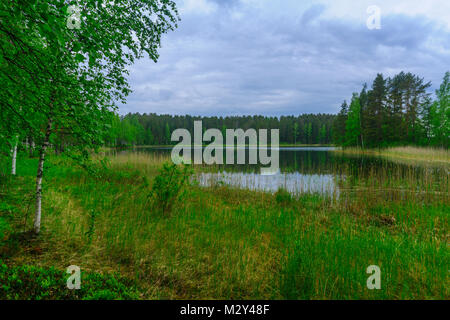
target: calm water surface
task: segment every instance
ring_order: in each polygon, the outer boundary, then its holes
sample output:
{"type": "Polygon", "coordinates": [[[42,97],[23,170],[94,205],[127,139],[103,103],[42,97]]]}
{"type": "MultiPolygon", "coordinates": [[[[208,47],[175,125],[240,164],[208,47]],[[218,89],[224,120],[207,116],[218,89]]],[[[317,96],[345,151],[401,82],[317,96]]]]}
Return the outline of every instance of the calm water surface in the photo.
{"type": "MultiPolygon", "coordinates": [[[[427,175],[432,175],[438,178],[448,174],[448,168],[429,168],[416,165],[393,162],[382,158],[370,156],[350,156],[335,152],[333,147],[279,147],[280,170],[277,174],[268,176],[260,174],[260,165],[216,165],[214,170],[207,170],[196,177],[202,186],[221,185],[228,185],[243,188],[273,192],[281,188],[285,189],[294,194],[307,192],[318,193],[326,195],[339,194],[339,181],[347,179],[365,179],[369,181],[383,175],[386,179],[386,174],[395,173],[397,177],[404,175],[411,179],[411,175],[418,180],[427,175]]],[[[138,148],[139,151],[170,156],[171,148],[138,148]]],[[[248,148],[246,148],[246,159],[248,159],[248,148]]]]}

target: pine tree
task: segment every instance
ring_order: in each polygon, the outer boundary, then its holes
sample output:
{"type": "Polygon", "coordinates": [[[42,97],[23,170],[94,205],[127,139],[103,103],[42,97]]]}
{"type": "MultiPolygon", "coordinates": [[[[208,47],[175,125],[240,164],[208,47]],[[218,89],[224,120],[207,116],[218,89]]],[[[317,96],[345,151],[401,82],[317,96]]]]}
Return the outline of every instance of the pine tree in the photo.
{"type": "Polygon", "coordinates": [[[395,143],[399,143],[406,140],[406,132],[404,116],[403,111],[403,95],[405,78],[405,74],[406,73],[402,72],[397,75],[392,78],[393,79],[388,79],[388,96],[387,98],[388,102],[386,110],[386,122],[385,138],[387,142],[391,144],[395,143]]]}
{"type": "Polygon", "coordinates": [[[372,90],[368,94],[367,107],[363,115],[365,126],[363,130],[366,141],[367,146],[372,147],[380,147],[383,143],[383,119],[385,115],[386,91],[386,80],[384,79],[382,74],[377,74],[372,86],[372,90]]]}
{"type": "Polygon", "coordinates": [[[341,106],[341,109],[336,118],[333,124],[333,140],[336,145],[343,146],[345,142],[345,133],[348,110],[348,106],[346,101],[344,101],[341,106]]]}
{"type": "Polygon", "coordinates": [[[349,109],[346,124],[345,137],[345,141],[344,146],[358,146],[360,143],[361,130],[360,125],[360,114],[361,108],[360,101],[359,97],[357,93],[353,93],[353,95],[349,109]]]}
{"type": "Polygon", "coordinates": [[[363,115],[365,111],[367,108],[368,95],[367,94],[367,85],[366,82],[363,86],[363,88],[359,96],[360,104],[360,112],[359,116],[360,124],[360,140],[361,146],[364,150],[364,143],[363,124],[363,115]]]}
{"type": "Polygon", "coordinates": [[[406,88],[404,92],[405,93],[404,98],[406,110],[405,109],[406,129],[406,138],[408,143],[412,143],[417,144],[419,140],[421,129],[419,125],[419,115],[421,112],[421,108],[423,104],[426,100],[429,95],[426,90],[431,86],[430,82],[424,84],[424,79],[414,75],[410,73],[407,73],[404,80],[406,88]]]}

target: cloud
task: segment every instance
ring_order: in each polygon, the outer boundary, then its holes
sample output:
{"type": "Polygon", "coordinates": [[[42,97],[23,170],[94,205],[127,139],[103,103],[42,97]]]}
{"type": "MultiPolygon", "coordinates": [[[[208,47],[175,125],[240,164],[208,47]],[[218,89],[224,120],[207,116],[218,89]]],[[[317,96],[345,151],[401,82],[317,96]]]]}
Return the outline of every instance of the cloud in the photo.
{"type": "Polygon", "coordinates": [[[241,3],[240,2],[239,0],[210,0],[210,1],[215,3],[220,6],[227,7],[234,7],[241,3]]]}
{"type": "Polygon", "coordinates": [[[320,16],[325,10],[326,8],[326,6],[322,4],[317,4],[312,6],[304,12],[301,19],[303,25],[304,23],[305,25],[309,23],[320,16]]]}
{"type": "Polygon", "coordinates": [[[348,7],[350,11],[346,15],[341,8],[327,1],[283,1],[283,6],[270,1],[239,0],[231,1],[207,0],[199,1],[189,0],[181,4],[182,19],[179,29],[163,37],[160,60],[156,64],[146,59],[138,61],[131,69],[130,83],[134,91],[130,96],[127,104],[120,107],[120,113],[135,112],[207,115],[257,114],[274,115],[310,113],[336,113],[343,99],[349,99],[353,91],[359,91],[364,82],[370,83],[379,71],[390,77],[402,70],[416,73],[433,82],[434,88],[438,87],[450,59],[450,32],[435,11],[416,14],[421,10],[402,11],[395,7],[385,7],[382,1],[382,29],[370,31],[365,24],[367,13],[360,3],[348,7]]]}
{"type": "Polygon", "coordinates": [[[212,3],[207,0],[185,0],[182,7],[181,6],[180,12],[182,15],[184,14],[188,15],[189,14],[197,15],[202,14],[210,14],[216,11],[216,6],[212,3]]]}

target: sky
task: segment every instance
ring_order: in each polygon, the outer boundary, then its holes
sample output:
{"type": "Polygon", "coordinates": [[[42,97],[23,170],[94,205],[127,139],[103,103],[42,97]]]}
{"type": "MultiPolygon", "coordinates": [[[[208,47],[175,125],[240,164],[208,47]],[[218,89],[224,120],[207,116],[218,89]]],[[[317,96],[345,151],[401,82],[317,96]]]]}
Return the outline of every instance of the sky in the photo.
{"type": "Polygon", "coordinates": [[[120,115],[132,112],[166,114],[214,116],[253,115],[277,116],[310,113],[337,113],[342,102],[351,98],[353,92],[359,92],[365,82],[370,86],[377,73],[392,76],[401,71],[414,73],[432,82],[431,92],[439,87],[445,72],[450,70],[450,0],[444,0],[314,0],[175,0],[180,14],[179,28],[163,36],[158,63],[144,57],[130,67],[129,83],[133,92],[129,96],[126,104],[119,106],[120,115]],[[367,11],[369,7],[376,5],[380,11],[380,29],[368,29],[367,22],[375,12],[367,11]]]}

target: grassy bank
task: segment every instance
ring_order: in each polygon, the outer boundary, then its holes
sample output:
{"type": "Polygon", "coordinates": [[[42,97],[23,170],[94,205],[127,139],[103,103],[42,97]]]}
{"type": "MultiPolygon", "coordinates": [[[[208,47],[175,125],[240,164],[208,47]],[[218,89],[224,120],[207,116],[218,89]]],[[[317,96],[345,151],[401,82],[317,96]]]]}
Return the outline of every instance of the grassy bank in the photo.
{"type": "MultiPolygon", "coordinates": [[[[31,229],[33,205],[33,188],[36,160],[23,158],[18,162],[18,177],[1,176],[0,189],[1,244],[0,257],[8,270],[30,265],[36,268],[64,270],[68,265],[77,265],[87,274],[95,273],[107,278],[117,274],[133,288],[133,295],[118,295],[111,298],[135,296],[144,299],[210,299],[444,299],[449,297],[448,269],[449,261],[448,240],[449,198],[448,193],[449,179],[437,180],[431,176],[418,182],[414,172],[374,172],[373,178],[363,181],[349,179],[339,182],[341,192],[337,198],[326,198],[313,194],[305,194],[294,198],[282,192],[275,194],[234,189],[222,186],[203,188],[194,185],[189,188],[185,201],[177,204],[170,214],[163,215],[154,209],[149,199],[150,186],[166,158],[147,154],[128,154],[113,156],[106,167],[97,165],[87,172],[62,157],[50,158],[46,171],[41,235],[37,238],[25,238],[22,232],[31,229]],[[381,267],[381,290],[368,290],[366,269],[370,264],[381,267]]],[[[98,297],[97,291],[102,289],[100,282],[94,282],[94,294],[86,295],[86,299],[98,297]]],[[[122,285],[107,287],[113,292],[122,285]]]]}
{"type": "Polygon", "coordinates": [[[370,155],[384,157],[393,160],[401,160],[407,162],[420,162],[442,164],[450,164],[450,149],[435,148],[415,147],[408,146],[406,147],[393,147],[382,149],[370,149],[352,148],[336,149],[335,152],[347,154],[364,155],[370,155]]]}

